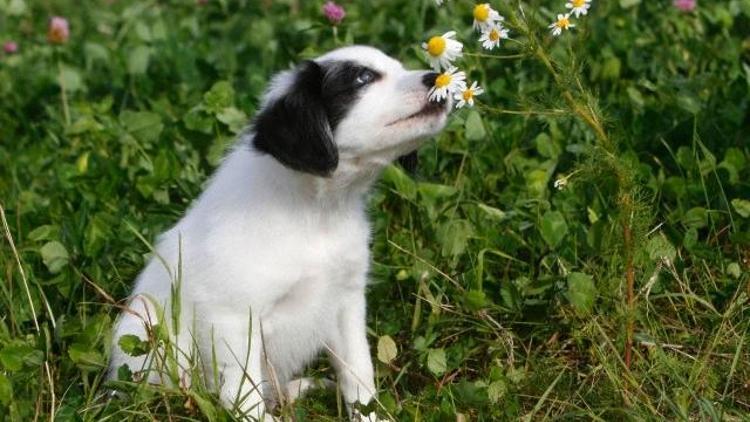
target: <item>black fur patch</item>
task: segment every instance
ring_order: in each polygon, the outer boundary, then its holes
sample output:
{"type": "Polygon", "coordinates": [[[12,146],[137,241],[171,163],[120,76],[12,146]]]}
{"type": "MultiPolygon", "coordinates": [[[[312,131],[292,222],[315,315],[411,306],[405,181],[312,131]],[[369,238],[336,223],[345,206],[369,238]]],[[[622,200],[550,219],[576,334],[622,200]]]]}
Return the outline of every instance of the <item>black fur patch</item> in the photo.
{"type": "Polygon", "coordinates": [[[323,89],[322,93],[327,110],[328,117],[332,128],[335,128],[338,124],[346,115],[353,105],[359,98],[366,86],[380,79],[381,75],[368,68],[349,61],[342,62],[327,62],[322,64],[326,70],[322,85],[323,89]],[[371,72],[373,77],[371,81],[364,83],[359,79],[365,72],[371,72]]]}
{"type": "Polygon", "coordinates": [[[295,170],[302,171],[321,176],[329,176],[338,166],[338,152],[333,141],[333,131],[360,96],[363,88],[381,78],[377,72],[351,62],[328,62],[320,64],[307,60],[295,70],[296,79],[286,94],[268,106],[257,115],[254,122],[255,136],[253,142],[255,149],[273,156],[284,165],[295,170]]]}
{"type": "Polygon", "coordinates": [[[333,142],[332,128],[329,122],[322,93],[322,83],[325,75],[322,67],[314,62],[306,61],[300,65],[296,71],[296,79],[287,93],[265,108],[256,116],[253,125],[255,132],[253,145],[257,150],[271,155],[284,165],[292,169],[322,176],[329,176],[338,165],[338,152],[333,142]]]}
{"type": "Polygon", "coordinates": [[[415,175],[418,164],[418,155],[417,151],[413,151],[405,155],[399,157],[397,160],[400,166],[410,174],[415,175]]]}

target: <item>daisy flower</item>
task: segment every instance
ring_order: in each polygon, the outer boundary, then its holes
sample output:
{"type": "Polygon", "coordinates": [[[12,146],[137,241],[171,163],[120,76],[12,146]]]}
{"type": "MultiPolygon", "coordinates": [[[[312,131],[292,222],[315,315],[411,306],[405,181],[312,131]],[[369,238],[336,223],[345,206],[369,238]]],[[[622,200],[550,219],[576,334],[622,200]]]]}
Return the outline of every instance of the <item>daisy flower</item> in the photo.
{"type": "Polygon", "coordinates": [[[474,21],[473,24],[474,29],[482,30],[491,26],[496,22],[501,22],[505,20],[496,10],[492,9],[488,2],[482,4],[478,4],[474,7],[473,12],[474,21]]]}
{"type": "Polygon", "coordinates": [[[483,93],[484,91],[481,87],[477,86],[477,82],[475,80],[470,87],[465,89],[460,92],[454,92],[454,100],[457,100],[456,108],[461,108],[468,104],[469,107],[473,107],[474,103],[474,97],[483,93]]]}
{"type": "Polygon", "coordinates": [[[569,0],[565,5],[566,8],[571,9],[570,13],[574,14],[577,19],[581,15],[587,15],[587,12],[590,7],[591,0],[569,0]]]}
{"type": "Polygon", "coordinates": [[[436,78],[435,83],[428,93],[430,101],[441,101],[447,98],[452,94],[456,92],[466,90],[466,84],[465,80],[466,76],[464,71],[460,71],[455,67],[452,66],[442,73],[436,78]]]}
{"type": "Polygon", "coordinates": [[[504,28],[499,24],[494,24],[488,28],[484,28],[479,39],[484,49],[491,50],[495,47],[499,46],[501,40],[508,38],[508,30],[504,28]]]}
{"type": "Polygon", "coordinates": [[[559,36],[563,30],[567,30],[570,28],[575,27],[575,24],[570,23],[570,14],[557,14],[557,20],[548,26],[551,30],[552,36],[559,36]]]}
{"type": "Polygon", "coordinates": [[[462,52],[463,44],[455,39],[456,31],[450,31],[441,36],[435,36],[430,38],[428,42],[422,44],[422,48],[425,50],[426,56],[432,68],[437,71],[451,67],[451,62],[462,56],[462,52]]]}

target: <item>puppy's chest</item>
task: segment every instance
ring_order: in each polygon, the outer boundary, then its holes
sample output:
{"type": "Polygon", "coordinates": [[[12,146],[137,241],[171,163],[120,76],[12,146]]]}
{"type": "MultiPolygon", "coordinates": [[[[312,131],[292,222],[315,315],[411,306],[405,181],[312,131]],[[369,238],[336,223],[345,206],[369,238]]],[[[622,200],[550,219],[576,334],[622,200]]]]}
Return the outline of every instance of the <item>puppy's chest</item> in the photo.
{"type": "Polygon", "coordinates": [[[364,287],[369,257],[366,238],[351,236],[325,236],[325,234],[299,242],[294,253],[295,258],[291,261],[282,279],[276,280],[277,286],[284,286],[277,297],[270,305],[270,313],[316,319],[321,310],[330,309],[332,301],[346,293],[363,289],[364,287]]]}

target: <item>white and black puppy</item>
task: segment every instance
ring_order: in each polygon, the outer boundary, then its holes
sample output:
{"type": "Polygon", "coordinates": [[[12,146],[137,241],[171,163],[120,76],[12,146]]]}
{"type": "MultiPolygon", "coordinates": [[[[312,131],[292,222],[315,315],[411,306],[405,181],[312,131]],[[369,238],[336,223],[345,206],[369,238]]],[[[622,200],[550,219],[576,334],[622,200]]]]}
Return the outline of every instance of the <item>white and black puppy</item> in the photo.
{"type": "MultiPolygon", "coordinates": [[[[365,288],[368,273],[370,228],[366,209],[366,193],[386,165],[416,149],[427,138],[438,133],[445,124],[450,104],[430,102],[427,94],[437,75],[429,71],[408,71],[398,62],[372,47],[354,46],[336,50],[277,75],[269,86],[251,128],[227,156],[201,196],[179,222],[159,238],[155,256],[140,274],[128,303],[130,311],[122,313],[116,326],[110,368],[114,378],[120,365],[127,364],[132,371],[143,371],[150,366],[150,356],[129,356],[120,349],[118,339],[127,333],[147,338],[147,326],[159,323],[157,309],[165,309],[166,324],[175,316],[180,322],[174,341],[184,351],[197,348],[208,380],[219,380],[218,391],[225,404],[250,417],[261,418],[266,415],[264,400],[277,396],[274,386],[305,387],[293,378],[321,351],[327,351],[336,369],[341,392],[348,405],[369,402],[375,394],[372,363],[366,337],[365,288]],[[180,279],[180,315],[172,316],[172,302],[176,279],[180,279]]],[[[161,378],[152,372],[143,373],[153,383],[161,378]]]]}

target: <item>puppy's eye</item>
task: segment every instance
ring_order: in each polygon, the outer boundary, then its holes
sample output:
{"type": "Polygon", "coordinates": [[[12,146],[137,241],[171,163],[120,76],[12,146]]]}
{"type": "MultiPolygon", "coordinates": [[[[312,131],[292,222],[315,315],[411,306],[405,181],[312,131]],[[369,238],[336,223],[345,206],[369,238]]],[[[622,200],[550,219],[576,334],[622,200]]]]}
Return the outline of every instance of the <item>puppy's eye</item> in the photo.
{"type": "Polygon", "coordinates": [[[355,81],[357,86],[363,86],[368,84],[375,80],[377,76],[372,70],[367,69],[363,69],[358,75],[355,81]]]}

